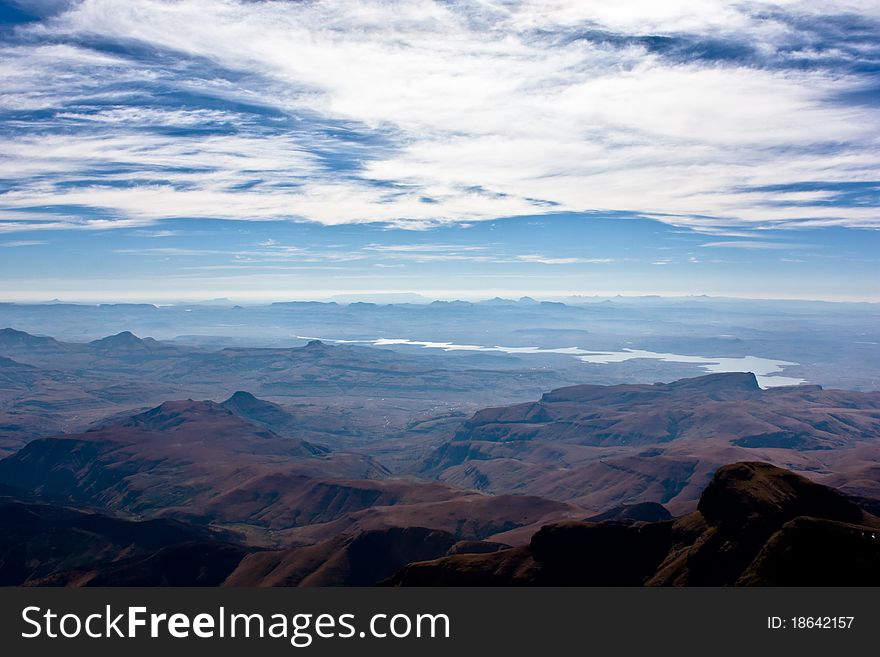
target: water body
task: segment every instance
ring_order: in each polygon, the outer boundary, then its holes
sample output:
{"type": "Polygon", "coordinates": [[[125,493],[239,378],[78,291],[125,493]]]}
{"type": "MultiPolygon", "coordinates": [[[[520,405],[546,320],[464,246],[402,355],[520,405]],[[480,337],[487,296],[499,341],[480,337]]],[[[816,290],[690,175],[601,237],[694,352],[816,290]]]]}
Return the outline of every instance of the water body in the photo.
{"type": "Polygon", "coordinates": [[[499,352],[519,355],[536,354],[556,354],[573,356],[586,363],[597,364],[610,364],[640,359],[657,360],[662,362],[696,364],[708,373],[751,372],[755,374],[759,385],[763,388],[798,385],[806,383],[805,379],[777,375],[786,367],[799,364],[792,362],[753,356],[735,357],[708,357],[656,352],[634,349],[626,349],[619,351],[592,351],[577,347],[550,348],[490,346],[441,342],[382,338],[370,340],[337,340],[296,336],[299,339],[318,339],[328,342],[343,344],[367,344],[375,346],[410,346],[447,351],[499,352]]]}

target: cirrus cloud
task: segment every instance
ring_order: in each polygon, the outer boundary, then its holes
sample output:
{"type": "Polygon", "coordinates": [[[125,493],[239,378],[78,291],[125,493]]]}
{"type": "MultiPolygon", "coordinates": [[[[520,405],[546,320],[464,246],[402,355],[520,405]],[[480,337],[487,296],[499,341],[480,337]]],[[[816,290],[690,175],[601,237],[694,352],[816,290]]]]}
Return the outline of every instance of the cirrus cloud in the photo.
{"type": "Polygon", "coordinates": [[[51,228],[142,226],[173,218],[290,219],[332,224],[379,222],[413,228],[564,210],[627,212],[708,231],[723,227],[880,226],[877,203],[852,202],[834,191],[842,183],[874,184],[880,161],[880,114],[876,98],[880,2],[741,2],[678,0],[661,3],[632,0],[618,2],[369,0],[353,3],[331,0],[304,3],[219,0],[117,2],[85,0],[57,6],[42,20],[18,26],[0,49],[3,131],[0,135],[0,221],[5,231],[51,228]]]}

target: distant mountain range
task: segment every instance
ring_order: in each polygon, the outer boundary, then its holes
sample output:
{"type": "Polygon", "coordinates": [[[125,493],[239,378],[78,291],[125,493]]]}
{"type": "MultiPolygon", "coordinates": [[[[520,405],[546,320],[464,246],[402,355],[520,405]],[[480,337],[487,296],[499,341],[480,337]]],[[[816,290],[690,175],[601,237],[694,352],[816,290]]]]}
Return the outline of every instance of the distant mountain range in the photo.
{"type": "Polygon", "coordinates": [[[406,356],[386,350],[352,345],[328,345],[316,340],[303,346],[286,348],[195,348],[138,337],[127,331],[90,342],[68,343],[7,328],[0,330],[0,454],[12,452],[34,437],[82,430],[117,413],[156,406],[170,399],[224,399],[237,390],[245,390],[276,402],[284,400],[297,426],[297,435],[311,441],[350,447],[366,440],[391,439],[416,423],[429,422],[434,428],[480,407],[480,400],[512,399],[536,393],[560,377],[548,371],[522,368],[515,362],[488,369],[482,362],[475,368],[468,359],[449,361],[428,355],[406,356]]]}
{"type": "MultiPolygon", "coordinates": [[[[710,370],[688,358],[737,358],[758,357],[786,363],[782,376],[835,388],[877,390],[880,367],[880,304],[707,298],[615,297],[611,299],[576,297],[551,302],[525,297],[517,300],[498,298],[477,302],[457,300],[423,303],[424,299],[381,296],[350,303],[298,301],[239,305],[223,298],[206,303],[146,304],[30,304],[0,303],[0,325],[55,338],[66,343],[83,344],[127,331],[181,347],[218,351],[228,346],[288,349],[298,343],[293,336],[319,336],[329,341],[367,341],[389,339],[472,345],[554,349],[577,348],[591,352],[682,354],[678,360],[634,359],[587,365],[572,355],[430,350],[433,366],[441,370],[466,366],[490,370],[517,369],[519,375],[506,381],[491,376],[485,388],[469,387],[483,406],[503,405],[539,396],[541,392],[572,384],[650,383],[693,377],[710,370]],[[539,384],[526,393],[526,383],[539,384]]],[[[401,360],[410,363],[420,347],[389,345],[401,360]]],[[[246,381],[235,387],[265,397],[273,394],[246,381]]],[[[435,386],[424,398],[452,400],[435,386]]],[[[193,393],[187,396],[218,399],[220,393],[193,393]]],[[[178,397],[168,393],[152,402],[178,397]]],[[[0,348],[0,355],[15,357],[0,348]]]]}

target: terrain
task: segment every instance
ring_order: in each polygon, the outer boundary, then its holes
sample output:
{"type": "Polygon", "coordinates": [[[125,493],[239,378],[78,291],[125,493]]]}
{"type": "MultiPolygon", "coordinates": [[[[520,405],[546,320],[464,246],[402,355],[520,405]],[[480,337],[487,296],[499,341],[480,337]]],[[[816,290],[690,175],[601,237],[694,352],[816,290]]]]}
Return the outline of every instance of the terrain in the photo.
{"type": "MultiPolygon", "coordinates": [[[[13,328],[0,329],[0,501],[4,516],[0,578],[3,583],[41,586],[154,585],[307,586],[401,584],[469,581],[470,574],[487,583],[756,584],[795,583],[813,554],[804,543],[852,553],[856,569],[872,574],[876,557],[863,538],[880,512],[880,396],[862,377],[861,390],[782,384],[808,374],[801,357],[787,365],[749,356],[753,346],[769,342],[753,332],[742,342],[694,336],[693,345],[714,344],[721,368],[754,362],[762,373],[715,370],[701,359],[682,363],[649,355],[632,360],[611,337],[637,311],[647,317],[652,302],[544,304],[528,300],[496,300],[482,304],[278,304],[262,308],[118,306],[1,306],[0,313],[27,322],[39,315],[65,330],[56,338],[13,328]],[[407,322],[422,331],[423,341],[367,339],[407,322]],[[128,329],[94,337],[96,316],[104,329],[125,320],[155,330],[158,337],[140,336],[128,329]],[[747,530],[727,519],[738,504],[763,521],[747,530]],[[608,352],[608,362],[582,348],[554,348],[586,339],[608,352]],[[236,337],[216,318],[245,315],[236,337]],[[763,502],[799,499],[781,511],[763,502]],[[741,552],[733,566],[714,554],[741,552]],[[818,507],[809,506],[818,498],[846,501],[818,507]],[[515,336],[537,347],[516,347],[515,336]],[[263,334],[250,325],[265,320],[263,334]]],[[[632,343],[632,349],[680,349],[662,324],[632,343]]],[[[681,318],[718,314],[717,303],[680,302],[681,318]]],[[[857,319],[850,330],[870,339],[864,320],[872,313],[854,304],[843,309],[857,319]]],[[[843,567],[821,576],[833,584],[854,576],[843,567]]]]}
{"type": "Polygon", "coordinates": [[[212,586],[221,584],[250,549],[240,544],[230,536],[170,520],[129,521],[46,503],[21,501],[8,495],[0,495],[0,585],[53,586],[90,586],[113,585],[149,586],[166,585],[189,586],[212,586]]]}
{"type": "Polygon", "coordinates": [[[632,517],[622,510],[602,518],[547,523],[534,533],[527,545],[513,547],[498,541],[459,540],[450,532],[416,525],[342,533],[313,545],[271,550],[245,546],[229,535],[168,520],[133,522],[43,503],[17,501],[8,486],[1,492],[0,581],[3,585],[54,586],[342,586],[644,586],[707,586],[878,585],[880,581],[880,519],[865,509],[878,507],[876,500],[857,500],[791,472],[762,462],[743,462],[720,467],[702,496],[697,510],[682,517],[647,520],[632,517]]]}
{"type": "Polygon", "coordinates": [[[168,518],[242,532],[252,544],[271,545],[295,540],[314,542],[353,528],[366,529],[413,524],[419,518],[460,538],[477,539],[554,517],[577,515],[581,510],[566,504],[529,496],[490,496],[437,483],[390,477],[388,470],[369,456],[332,449],[271,431],[262,424],[242,418],[242,399],[248,400],[247,412],[279,410],[238,393],[223,403],[190,400],[166,402],[156,408],[125,418],[114,418],[86,432],[37,439],[0,462],[0,482],[43,497],[130,518],[168,518]]]}
{"type": "MultiPolygon", "coordinates": [[[[268,347],[285,349],[316,337],[329,344],[341,339],[351,346],[385,340],[381,346],[407,361],[412,356],[430,357],[439,369],[544,370],[540,386],[524,396],[503,398],[507,385],[517,383],[514,376],[507,383],[497,378],[479,394],[479,403],[490,405],[533,398],[550,389],[576,383],[649,383],[692,377],[713,371],[693,361],[693,357],[741,359],[756,357],[782,363],[781,371],[768,373],[828,387],[855,390],[874,390],[880,388],[880,304],[689,297],[617,297],[570,297],[552,301],[493,299],[476,302],[456,300],[426,303],[296,302],[265,304],[237,304],[228,300],[160,305],[148,304],[0,303],[0,325],[70,343],[85,343],[125,331],[181,346],[215,351],[228,347],[268,347]],[[564,349],[619,353],[628,350],[686,357],[677,359],[631,358],[586,363],[564,349]],[[402,344],[402,340],[470,345],[470,349],[431,348],[402,344]],[[499,345],[516,351],[478,351],[472,347],[492,348],[499,345]]],[[[754,363],[743,361],[723,371],[754,371],[754,363]]],[[[265,392],[243,384],[238,387],[266,397],[265,392]]]]}
{"type": "Polygon", "coordinates": [[[831,390],[805,385],[762,390],[751,373],[714,374],[667,384],[602,386],[586,385],[563,388],[544,394],[538,401],[479,411],[464,423],[453,438],[441,446],[426,460],[423,472],[451,484],[496,493],[529,492],[599,511],[624,502],[659,502],[676,512],[691,511],[716,468],[733,461],[760,459],[803,472],[820,481],[826,480],[853,493],[880,497],[880,486],[873,467],[880,457],[880,393],[831,390]]]}
{"type": "Polygon", "coordinates": [[[410,565],[384,583],[391,586],[549,586],[570,585],[593,586],[758,586],[829,585],[876,586],[880,581],[880,520],[837,491],[766,463],[746,462],[720,467],[703,494],[696,512],[673,520],[623,523],[614,521],[554,523],[541,528],[526,546],[504,549],[487,554],[456,555],[410,565]]]}
{"type": "MultiPolygon", "coordinates": [[[[514,399],[537,393],[560,377],[548,370],[510,367],[472,368],[456,360],[448,364],[428,355],[406,356],[387,350],[348,345],[328,345],[316,340],[297,347],[204,349],[140,338],[127,331],[85,343],[67,343],[6,327],[0,331],[0,449],[9,452],[37,436],[83,430],[113,414],[140,408],[145,410],[169,400],[185,398],[222,400],[242,389],[286,406],[288,427],[274,424],[281,432],[295,426],[297,436],[335,446],[353,447],[366,443],[379,450],[385,442],[392,461],[396,452],[395,440],[404,435],[439,431],[481,406],[481,399],[514,399]]],[[[267,408],[247,410],[248,400],[239,398],[240,413],[271,413],[267,408]]]]}

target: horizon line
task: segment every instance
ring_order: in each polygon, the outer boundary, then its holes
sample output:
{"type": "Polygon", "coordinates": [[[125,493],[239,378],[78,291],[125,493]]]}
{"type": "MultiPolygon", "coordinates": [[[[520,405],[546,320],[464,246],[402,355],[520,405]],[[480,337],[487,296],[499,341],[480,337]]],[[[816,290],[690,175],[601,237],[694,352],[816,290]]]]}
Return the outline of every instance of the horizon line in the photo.
{"type": "Polygon", "coordinates": [[[169,307],[195,305],[236,306],[267,306],[289,303],[308,303],[350,305],[357,303],[365,303],[382,306],[393,305],[429,305],[433,303],[449,303],[458,302],[476,304],[498,301],[517,303],[523,302],[576,304],[580,301],[588,302],[622,300],[638,300],[655,299],[672,301],[677,300],[753,301],[760,302],[796,302],[842,304],[880,304],[880,298],[846,297],[771,296],[765,297],[738,295],[685,294],[573,294],[554,295],[524,294],[504,296],[500,295],[456,295],[428,296],[415,292],[379,292],[375,293],[342,293],[325,296],[291,298],[282,296],[261,298],[247,297],[195,297],[172,299],[166,298],[141,299],[129,298],[101,299],[84,297],[64,298],[0,298],[0,305],[39,306],[65,305],[78,306],[127,305],[150,305],[156,307],[169,307]],[[398,296],[400,300],[389,300],[398,296]]]}

